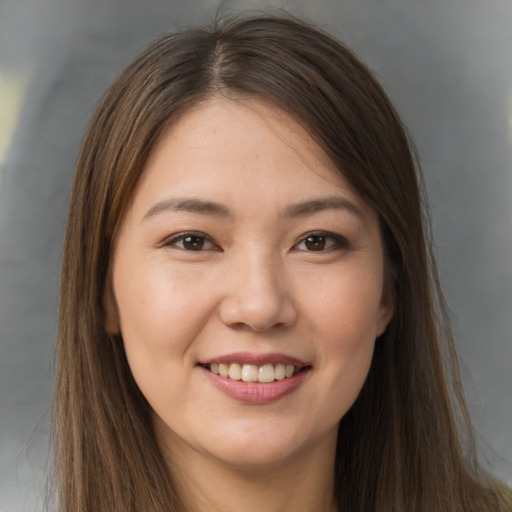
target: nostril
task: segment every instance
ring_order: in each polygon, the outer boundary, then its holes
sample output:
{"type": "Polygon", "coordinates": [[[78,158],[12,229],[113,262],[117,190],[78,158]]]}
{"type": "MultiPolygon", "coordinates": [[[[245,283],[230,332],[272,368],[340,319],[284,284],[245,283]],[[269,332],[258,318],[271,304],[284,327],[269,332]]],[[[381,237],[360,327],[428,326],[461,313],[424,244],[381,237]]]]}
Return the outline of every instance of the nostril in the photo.
{"type": "Polygon", "coordinates": [[[248,289],[243,297],[236,298],[227,298],[221,303],[219,313],[223,323],[235,329],[239,330],[249,328],[254,331],[261,332],[270,329],[283,328],[291,325],[295,323],[297,316],[297,312],[293,302],[284,296],[273,297],[269,296],[250,296],[248,289]]]}

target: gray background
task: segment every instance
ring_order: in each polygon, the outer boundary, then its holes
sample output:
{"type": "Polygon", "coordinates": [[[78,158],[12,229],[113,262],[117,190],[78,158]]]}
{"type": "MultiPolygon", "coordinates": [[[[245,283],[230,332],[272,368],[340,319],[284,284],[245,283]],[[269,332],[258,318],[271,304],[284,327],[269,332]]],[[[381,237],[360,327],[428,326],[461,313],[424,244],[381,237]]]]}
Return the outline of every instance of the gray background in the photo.
{"type": "MultiPolygon", "coordinates": [[[[512,342],[512,0],[316,0],[277,2],[227,2],[225,8],[283,7],[329,27],[372,67],[399,109],[419,149],[430,199],[441,274],[452,311],[461,354],[467,364],[464,375],[471,412],[481,438],[482,458],[497,475],[512,484],[512,342]]],[[[60,251],[69,190],[80,140],[100,94],[119,72],[151,40],[173,27],[211,20],[217,8],[217,1],[83,0],[0,0],[0,512],[16,512],[42,509],[48,448],[48,414],[53,378],[52,356],[55,334],[60,251]]]]}

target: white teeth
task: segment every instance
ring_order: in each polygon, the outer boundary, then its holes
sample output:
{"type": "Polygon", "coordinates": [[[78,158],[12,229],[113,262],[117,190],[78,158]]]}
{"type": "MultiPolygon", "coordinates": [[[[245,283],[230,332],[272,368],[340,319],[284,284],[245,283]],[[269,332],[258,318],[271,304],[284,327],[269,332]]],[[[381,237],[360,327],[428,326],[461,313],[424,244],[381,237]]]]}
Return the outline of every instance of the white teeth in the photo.
{"type": "Polygon", "coordinates": [[[277,380],[281,380],[285,378],[286,374],[285,375],[285,370],[286,366],[283,364],[277,364],[275,367],[275,379],[277,380]]]}
{"type": "Polygon", "coordinates": [[[295,373],[295,369],[294,365],[279,363],[275,365],[271,364],[266,364],[259,366],[251,364],[244,364],[234,363],[228,364],[223,363],[219,364],[211,364],[209,368],[213,373],[225,378],[229,378],[235,380],[241,380],[245,382],[253,382],[268,383],[292,377],[295,373]]]}
{"type": "Polygon", "coordinates": [[[244,364],[242,370],[242,380],[246,382],[257,382],[258,380],[258,367],[255,365],[248,364],[244,364]]]}
{"type": "Polygon", "coordinates": [[[222,364],[219,365],[219,374],[223,377],[228,377],[229,371],[229,365],[220,363],[222,364]]]}
{"type": "Polygon", "coordinates": [[[264,365],[259,367],[259,371],[258,380],[260,382],[273,382],[275,377],[275,373],[274,366],[271,364],[266,364],[264,365]]]}
{"type": "Polygon", "coordinates": [[[234,363],[229,366],[229,370],[228,374],[229,378],[233,379],[234,380],[241,380],[242,367],[238,364],[234,363]]]}

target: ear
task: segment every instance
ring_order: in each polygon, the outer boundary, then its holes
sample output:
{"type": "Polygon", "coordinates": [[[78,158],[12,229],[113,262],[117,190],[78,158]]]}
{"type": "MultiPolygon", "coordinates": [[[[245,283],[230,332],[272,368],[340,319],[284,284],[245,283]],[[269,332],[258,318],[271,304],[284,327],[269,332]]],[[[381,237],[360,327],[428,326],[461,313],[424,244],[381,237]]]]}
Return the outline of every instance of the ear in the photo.
{"type": "Polygon", "coordinates": [[[394,305],[393,301],[389,301],[389,303],[381,303],[379,314],[377,321],[376,330],[376,338],[380,337],[385,331],[394,314],[394,305]]]}
{"type": "Polygon", "coordinates": [[[382,335],[385,331],[394,314],[395,304],[394,289],[390,278],[386,278],[380,306],[377,320],[376,331],[376,338],[382,335]]]}
{"type": "Polygon", "coordinates": [[[106,280],[106,284],[103,296],[103,306],[106,332],[111,335],[116,335],[120,334],[120,326],[118,309],[113,288],[111,271],[109,269],[106,280]]]}

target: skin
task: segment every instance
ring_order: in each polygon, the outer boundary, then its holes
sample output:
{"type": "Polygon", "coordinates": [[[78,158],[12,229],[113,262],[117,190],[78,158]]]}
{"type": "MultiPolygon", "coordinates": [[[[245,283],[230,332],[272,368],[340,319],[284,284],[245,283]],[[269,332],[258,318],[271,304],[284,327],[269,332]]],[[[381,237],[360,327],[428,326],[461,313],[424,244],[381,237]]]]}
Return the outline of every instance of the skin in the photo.
{"type": "Polygon", "coordinates": [[[153,409],[156,435],[187,510],[304,511],[332,509],[334,457],[338,422],[354,402],[367,376],[376,338],[383,333],[394,311],[383,295],[383,250],[377,214],[360,198],[310,136],[284,112],[259,100],[231,100],[215,97],[187,112],[163,137],[152,154],[116,238],[112,271],[113,297],[107,303],[107,329],[112,332],[121,332],[133,377],[153,409]],[[299,387],[276,402],[260,405],[242,403],[217,390],[198,363],[234,352],[248,352],[252,354],[284,353],[307,363],[312,368],[299,387]],[[219,203],[224,211],[177,209],[171,205],[184,198],[219,203]],[[298,212],[291,206],[325,198],[336,199],[339,205],[298,212]],[[194,231],[197,250],[192,250],[179,235],[194,231]]]}

